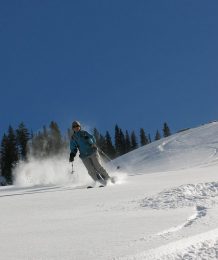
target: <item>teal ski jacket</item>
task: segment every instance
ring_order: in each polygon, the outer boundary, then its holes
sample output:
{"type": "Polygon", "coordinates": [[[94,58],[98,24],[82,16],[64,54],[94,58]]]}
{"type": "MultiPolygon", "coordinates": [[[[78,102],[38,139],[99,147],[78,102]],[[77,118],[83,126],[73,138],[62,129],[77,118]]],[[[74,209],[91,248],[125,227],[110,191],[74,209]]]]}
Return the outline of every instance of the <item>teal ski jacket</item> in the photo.
{"type": "Polygon", "coordinates": [[[78,149],[80,153],[80,158],[84,158],[93,154],[97,149],[97,148],[92,146],[97,143],[94,136],[83,130],[81,130],[79,131],[74,133],[71,138],[70,144],[70,148],[71,152],[75,158],[78,149]]]}

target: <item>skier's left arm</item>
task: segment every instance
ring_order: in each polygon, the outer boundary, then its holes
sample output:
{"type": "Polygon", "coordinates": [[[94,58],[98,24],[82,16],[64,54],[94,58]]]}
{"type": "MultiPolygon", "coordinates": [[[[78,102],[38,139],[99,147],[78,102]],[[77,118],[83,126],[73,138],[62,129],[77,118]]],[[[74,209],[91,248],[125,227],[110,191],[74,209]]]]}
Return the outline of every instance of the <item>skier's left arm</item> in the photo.
{"type": "Polygon", "coordinates": [[[75,157],[78,150],[78,146],[75,140],[72,138],[70,142],[70,151],[71,149],[69,161],[72,162],[74,161],[74,157],[75,157]]]}

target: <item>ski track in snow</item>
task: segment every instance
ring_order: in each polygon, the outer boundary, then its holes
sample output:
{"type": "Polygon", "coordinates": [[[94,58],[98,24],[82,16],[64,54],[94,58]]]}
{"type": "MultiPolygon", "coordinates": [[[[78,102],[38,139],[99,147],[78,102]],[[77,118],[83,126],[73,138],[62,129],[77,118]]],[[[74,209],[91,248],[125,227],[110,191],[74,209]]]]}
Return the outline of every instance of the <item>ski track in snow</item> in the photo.
{"type": "Polygon", "coordinates": [[[145,198],[140,202],[140,206],[144,208],[150,208],[160,210],[181,208],[182,207],[191,207],[195,206],[195,214],[191,215],[185,222],[158,233],[148,238],[141,238],[141,240],[148,240],[155,239],[157,236],[166,237],[173,233],[177,232],[185,228],[190,227],[194,223],[203,217],[207,216],[207,209],[218,203],[217,199],[218,195],[218,182],[212,182],[208,183],[200,183],[195,185],[193,184],[182,185],[176,188],[171,189],[161,192],[154,196],[145,198]]]}
{"type": "Polygon", "coordinates": [[[179,230],[184,227],[188,227],[201,218],[207,216],[207,210],[217,204],[218,204],[218,182],[207,182],[209,183],[189,184],[181,185],[181,186],[166,190],[163,191],[153,196],[138,200],[127,201],[120,203],[112,203],[111,205],[103,206],[98,210],[105,211],[111,210],[128,211],[133,211],[143,209],[167,210],[180,208],[189,207],[195,208],[195,213],[190,216],[186,221],[178,226],[174,227],[170,229],[159,233],[161,235],[174,232],[179,230]]]}
{"type": "Polygon", "coordinates": [[[199,259],[206,260],[213,260],[218,259],[218,229],[214,229],[216,230],[209,231],[201,234],[186,238],[184,238],[178,241],[170,243],[166,245],[140,253],[136,254],[136,255],[114,258],[114,260],[201,260],[199,259]]]}
{"type": "Polygon", "coordinates": [[[218,182],[207,182],[209,183],[190,184],[182,185],[178,187],[166,190],[163,191],[153,196],[145,198],[141,200],[135,200],[126,202],[121,205],[119,202],[117,205],[113,204],[108,210],[108,207],[100,207],[100,211],[117,210],[124,211],[128,212],[143,209],[167,210],[188,207],[194,207],[195,212],[182,223],[178,225],[162,231],[148,237],[143,237],[138,240],[143,241],[150,241],[156,239],[159,237],[168,238],[172,234],[178,232],[184,228],[188,228],[196,222],[207,215],[208,209],[213,207],[214,205],[218,204],[218,182]]]}
{"type": "Polygon", "coordinates": [[[195,222],[201,218],[206,216],[207,212],[207,208],[201,206],[197,206],[196,209],[196,213],[192,215],[183,223],[179,225],[168,229],[164,231],[158,233],[153,236],[153,237],[160,236],[165,237],[171,234],[172,233],[180,231],[183,228],[189,227],[190,226],[195,222]]]}

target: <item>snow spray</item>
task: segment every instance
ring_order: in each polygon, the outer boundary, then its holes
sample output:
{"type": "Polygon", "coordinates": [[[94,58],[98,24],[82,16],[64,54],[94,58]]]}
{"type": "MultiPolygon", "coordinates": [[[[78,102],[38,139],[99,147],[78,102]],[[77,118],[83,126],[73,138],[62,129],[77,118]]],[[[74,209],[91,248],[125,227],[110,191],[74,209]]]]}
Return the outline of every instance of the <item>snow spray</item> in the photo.
{"type": "Polygon", "coordinates": [[[74,186],[86,183],[90,181],[90,178],[87,172],[80,159],[77,158],[74,163],[74,174],[72,174],[72,166],[68,160],[69,154],[66,153],[61,155],[55,156],[48,158],[37,158],[30,156],[27,161],[20,161],[16,167],[13,172],[14,181],[14,185],[19,186],[25,186],[58,185],[66,185],[71,184],[74,186]]]}

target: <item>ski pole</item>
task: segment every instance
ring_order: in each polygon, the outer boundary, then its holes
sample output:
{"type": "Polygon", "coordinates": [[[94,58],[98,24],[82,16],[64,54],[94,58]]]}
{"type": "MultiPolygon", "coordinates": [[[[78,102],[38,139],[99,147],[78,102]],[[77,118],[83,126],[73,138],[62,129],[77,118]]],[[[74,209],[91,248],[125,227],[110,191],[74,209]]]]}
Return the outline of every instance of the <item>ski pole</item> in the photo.
{"type": "Polygon", "coordinates": [[[108,159],[108,161],[112,163],[117,169],[120,169],[120,166],[116,166],[113,162],[113,160],[107,155],[99,148],[97,146],[97,148],[102,155],[107,159],[108,159]]]}
{"type": "Polygon", "coordinates": [[[72,169],[71,174],[74,174],[74,170],[73,163],[72,164],[72,169]]]}
{"type": "Polygon", "coordinates": [[[106,157],[107,160],[108,158],[108,161],[112,161],[112,159],[107,155],[102,151],[104,150],[102,150],[99,148],[98,147],[99,152],[106,157]]]}

